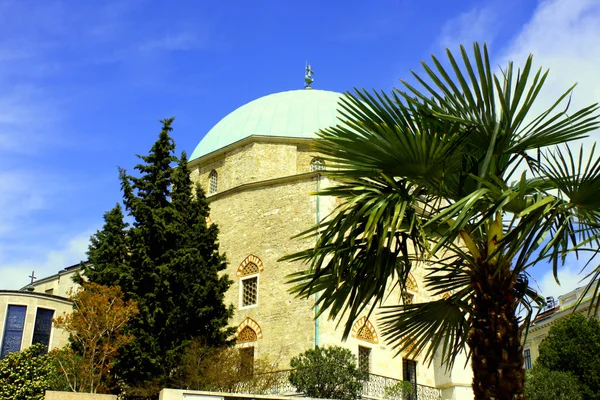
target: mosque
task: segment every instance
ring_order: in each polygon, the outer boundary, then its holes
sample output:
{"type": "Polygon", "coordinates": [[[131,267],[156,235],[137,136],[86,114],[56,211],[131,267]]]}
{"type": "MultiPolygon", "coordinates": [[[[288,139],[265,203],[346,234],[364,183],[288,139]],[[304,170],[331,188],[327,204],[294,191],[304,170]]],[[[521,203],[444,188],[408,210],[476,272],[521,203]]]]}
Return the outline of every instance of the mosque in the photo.
{"type": "MultiPolygon", "coordinates": [[[[360,368],[374,375],[410,381],[419,388],[419,399],[472,399],[470,366],[459,358],[450,372],[436,360],[430,365],[419,358],[396,353],[381,335],[375,318],[368,319],[364,316],[357,320],[348,339],[342,342],[342,328],[324,316],[315,319],[314,299],[298,299],[289,294],[288,275],[304,268],[300,263],[278,262],[281,257],[311,246],[310,241],[290,238],[324,218],[336,205],[335,199],[318,197],[310,194],[332,183],[320,174],[325,162],[309,148],[316,131],[337,124],[339,103],[342,94],[310,87],[311,79],[305,89],[287,91],[268,95],[241,106],[222,119],[203,137],[191,155],[189,164],[192,180],[202,185],[206,191],[211,210],[210,221],[219,225],[221,251],[226,253],[229,264],[227,272],[234,282],[226,295],[226,303],[235,304],[235,314],[230,324],[237,327],[237,344],[247,359],[282,357],[282,369],[289,368],[289,358],[315,346],[340,345],[349,349],[357,356],[360,368]],[[421,392],[427,387],[436,388],[434,397],[421,392]]],[[[20,345],[26,348],[33,340],[40,308],[62,313],[64,308],[53,304],[64,301],[71,284],[70,276],[79,269],[75,266],[64,270],[55,275],[35,281],[28,291],[0,293],[0,313],[0,322],[11,321],[6,328],[0,324],[0,337],[6,339],[7,332],[21,329],[20,345]],[[10,311],[13,306],[25,307],[17,323],[10,311]]],[[[423,302],[432,298],[422,286],[424,268],[419,266],[410,278],[408,293],[391,295],[390,301],[423,302]]],[[[51,348],[63,345],[66,340],[63,333],[52,331],[45,337],[51,348]]]]}

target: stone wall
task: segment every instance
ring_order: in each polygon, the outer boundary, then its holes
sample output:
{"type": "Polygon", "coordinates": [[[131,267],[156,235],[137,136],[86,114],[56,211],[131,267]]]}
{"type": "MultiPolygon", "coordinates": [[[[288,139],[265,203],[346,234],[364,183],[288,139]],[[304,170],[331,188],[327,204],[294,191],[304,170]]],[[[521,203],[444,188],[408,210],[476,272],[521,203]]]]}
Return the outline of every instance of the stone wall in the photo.
{"type": "Polygon", "coordinates": [[[44,399],[47,400],[115,400],[118,398],[116,395],[102,394],[80,393],[71,392],[55,391],[46,391],[44,399]]]}
{"type": "MultiPolygon", "coordinates": [[[[332,184],[326,179],[308,173],[315,154],[305,143],[256,143],[247,144],[204,163],[200,160],[192,169],[195,181],[208,188],[209,173],[214,169],[219,173],[219,186],[216,195],[209,196],[211,211],[211,221],[219,225],[221,250],[226,253],[229,264],[227,272],[234,282],[226,296],[227,301],[237,308],[231,325],[239,326],[238,333],[250,322],[260,332],[258,341],[240,346],[255,346],[255,356],[259,358],[281,358],[280,368],[290,367],[288,359],[316,345],[343,345],[358,355],[359,346],[371,348],[370,363],[372,373],[402,379],[402,355],[394,357],[396,351],[385,341],[377,324],[377,312],[370,318],[377,341],[364,341],[352,334],[347,341],[342,341],[342,326],[324,316],[319,319],[319,335],[315,337],[314,298],[298,299],[289,293],[288,275],[306,268],[299,263],[277,262],[282,256],[310,247],[315,239],[303,240],[291,238],[314,224],[318,218],[324,219],[337,205],[335,199],[312,196],[319,184],[321,189],[332,184]],[[235,275],[249,256],[259,258],[262,270],[258,275],[258,305],[250,307],[241,307],[241,278],[235,275]],[[240,184],[253,184],[240,188],[240,184]],[[293,179],[283,178],[295,175],[293,179]]],[[[417,377],[420,384],[436,386],[434,368],[424,364],[420,357],[405,356],[417,362],[417,377]]],[[[416,286],[410,290],[415,302],[425,301],[431,298],[421,284],[425,271],[422,266],[413,272],[416,286]]],[[[398,304],[401,292],[397,287],[388,299],[388,304],[398,304]]]]}

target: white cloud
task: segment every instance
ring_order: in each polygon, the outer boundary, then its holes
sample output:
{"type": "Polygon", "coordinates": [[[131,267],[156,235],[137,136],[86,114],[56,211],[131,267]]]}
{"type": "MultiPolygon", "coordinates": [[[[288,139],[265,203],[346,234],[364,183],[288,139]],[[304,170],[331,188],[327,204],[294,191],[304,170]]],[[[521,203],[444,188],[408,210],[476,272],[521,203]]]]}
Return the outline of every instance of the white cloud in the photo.
{"type": "Polygon", "coordinates": [[[468,11],[462,13],[456,17],[447,21],[443,27],[439,40],[439,44],[444,48],[448,48],[454,51],[461,44],[467,46],[474,41],[491,43],[495,37],[499,24],[502,11],[505,8],[500,8],[493,4],[488,4],[484,7],[476,7],[468,11]]]}
{"type": "Polygon", "coordinates": [[[588,273],[581,273],[581,266],[576,263],[568,263],[558,271],[559,285],[556,281],[550,266],[548,266],[547,272],[537,281],[538,287],[542,295],[545,297],[551,296],[555,298],[559,296],[567,293],[579,287],[586,285],[590,281],[586,277],[588,273]]]}
{"type": "MultiPolygon", "coordinates": [[[[80,262],[86,259],[86,253],[92,231],[87,231],[76,235],[64,241],[62,247],[53,250],[47,249],[41,252],[37,249],[31,253],[42,254],[42,255],[30,257],[11,264],[3,264],[0,268],[0,275],[3,279],[0,283],[0,289],[18,289],[28,284],[31,271],[35,271],[35,276],[40,278],[52,275],[66,267],[80,262]]],[[[36,246],[32,244],[32,248],[36,246]]]]}
{"type": "MultiPolygon", "coordinates": [[[[577,82],[570,108],[571,112],[600,101],[600,75],[598,71],[600,64],[600,3],[596,0],[546,0],[539,3],[531,19],[514,38],[506,49],[501,59],[514,61],[516,65],[523,65],[528,55],[533,53],[535,66],[551,69],[548,78],[544,86],[544,90],[538,98],[535,111],[539,111],[547,107],[570,87],[577,82]]],[[[597,131],[588,142],[597,140],[598,136],[597,131]]]]}

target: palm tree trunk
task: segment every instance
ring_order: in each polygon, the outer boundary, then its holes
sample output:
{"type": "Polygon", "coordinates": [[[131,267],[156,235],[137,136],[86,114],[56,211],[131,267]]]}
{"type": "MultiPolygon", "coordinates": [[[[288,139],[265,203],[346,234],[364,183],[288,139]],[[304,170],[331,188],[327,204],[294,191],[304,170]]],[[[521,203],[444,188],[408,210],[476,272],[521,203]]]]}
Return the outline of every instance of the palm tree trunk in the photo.
{"type": "Polygon", "coordinates": [[[476,294],[476,300],[473,305],[474,309],[473,324],[468,341],[469,346],[472,352],[473,388],[475,400],[524,400],[524,382],[525,376],[523,364],[523,356],[518,319],[516,315],[517,301],[514,292],[514,281],[511,277],[509,266],[498,274],[495,266],[484,264],[472,275],[472,284],[476,294]]]}

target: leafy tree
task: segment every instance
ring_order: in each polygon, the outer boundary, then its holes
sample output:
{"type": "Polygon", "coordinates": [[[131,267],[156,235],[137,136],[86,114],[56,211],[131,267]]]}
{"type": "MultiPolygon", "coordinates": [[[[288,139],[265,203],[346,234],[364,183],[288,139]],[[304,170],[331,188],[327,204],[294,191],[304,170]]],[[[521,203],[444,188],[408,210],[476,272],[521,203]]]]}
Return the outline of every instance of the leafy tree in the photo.
{"type": "Polygon", "coordinates": [[[55,318],[54,323],[56,327],[64,330],[69,333],[69,338],[72,348],[64,349],[56,354],[57,361],[70,389],[74,392],[105,393],[111,388],[109,375],[120,348],[130,343],[135,337],[124,332],[127,322],[138,313],[137,304],[132,300],[124,301],[121,289],[117,286],[108,287],[89,282],[83,282],[83,290],[78,290],[73,299],[73,312],[69,314],[55,318]]]}
{"type": "Polygon", "coordinates": [[[578,379],[571,372],[552,371],[545,368],[536,363],[532,369],[526,373],[525,392],[527,400],[583,400],[578,379]]]}
{"type": "Polygon", "coordinates": [[[409,399],[413,391],[413,386],[411,382],[407,381],[401,381],[391,386],[384,387],[384,399],[393,400],[404,400],[409,399]]]}
{"type": "Polygon", "coordinates": [[[315,398],[347,400],[359,399],[362,388],[362,381],[365,377],[363,372],[358,368],[355,356],[347,349],[337,346],[319,347],[310,349],[291,359],[290,364],[293,369],[289,377],[290,383],[305,396],[315,398]]]}
{"type": "Polygon", "coordinates": [[[19,352],[11,353],[0,361],[0,399],[38,400],[42,400],[44,397],[45,390],[53,389],[52,385],[53,379],[57,372],[51,356],[44,354],[46,350],[45,346],[41,344],[35,344],[19,352]]]}
{"type": "Polygon", "coordinates": [[[600,399],[600,322],[594,317],[586,317],[580,314],[574,314],[556,322],[550,329],[548,335],[541,343],[539,347],[539,357],[536,361],[543,367],[552,371],[570,372],[579,379],[584,399],[600,399]]]}
{"type": "Polygon", "coordinates": [[[158,139],[147,156],[137,156],[143,161],[136,166],[138,176],[128,175],[125,170],[120,170],[121,185],[126,212],[131,221],[131,226],[127,226],[119,206],[105,215],[105,225],[92,239],[89,252],[90,265],[86,266],[84,273],[91,281],[106,285],[117,284],[121,286],[127,299],[137,300],[140,313],[129,322],[127,329],[136,339],[123,348],[114,369],[115,373],[130,386],[158,387],[169,380],[179,363],[187,345],[193,338],[201,338],[216,348],[227,343],[231,332],[227,325],[234,309],[224,305],[224,294],[231,284],[227,275],[218,275],[226,266],[225,257],[218,252],[217,225],[206,226],[209,210],[203,189],[192,187],[185,152],[180,159],[174,156],[175,144],[169,135],[173,119],[165,119],[158,139]]]}
{"type": "Polygon", "coordinates": [[[294,293],[305,298],[318,292],[321,312],[329,311],[331,317],[347,317],[344,333],[347,337],[357,316],[382,304],[392,288],[405,289],[408,276],[419,262],[428,269],[423,286],[436,300],[419,304],[391,305],[382,310],[383,335],[400,351],[421,352],[431,361],[439,348],[442,362],[450,366],[459,352],[471,355],[475,399],[513,400],[524,396],[524,376],[519,307],[525,308],[528,322],[533,307],[544,301],[528,284],[528,267],[543,260],[551,261],[555,275],[565,256],[576,249],[585,254],[595,254],[600,233],[600,160],[594,155],[575,154],[564,144],[582,137],[599,126],[597,104],[569,113],[560,104],[571,95],[572,87],[543,113],[530,115],[548,73],[533,69],[531,55],[522,69],[516,70],[511,62],[498,74],[493,71],[486,46],[475,44],[472,56],[461,46],[461,63],[448,51],[449,72],[435,56],[431,67],[424,62],[425,77],[412,73],[420,87],[404,82],[405,89],[389,93],[361,90],[345,95],[340,104],[344,121],[319,133],[314,149],[322,154],[330,169],[324,173],[339,184],[320,191],[320,195],[337,197],[341,203],[331,215],[303,236],[317,237],[315,246],[283,259],[307,262],[308,269],[293,276],[294,293]]]}

